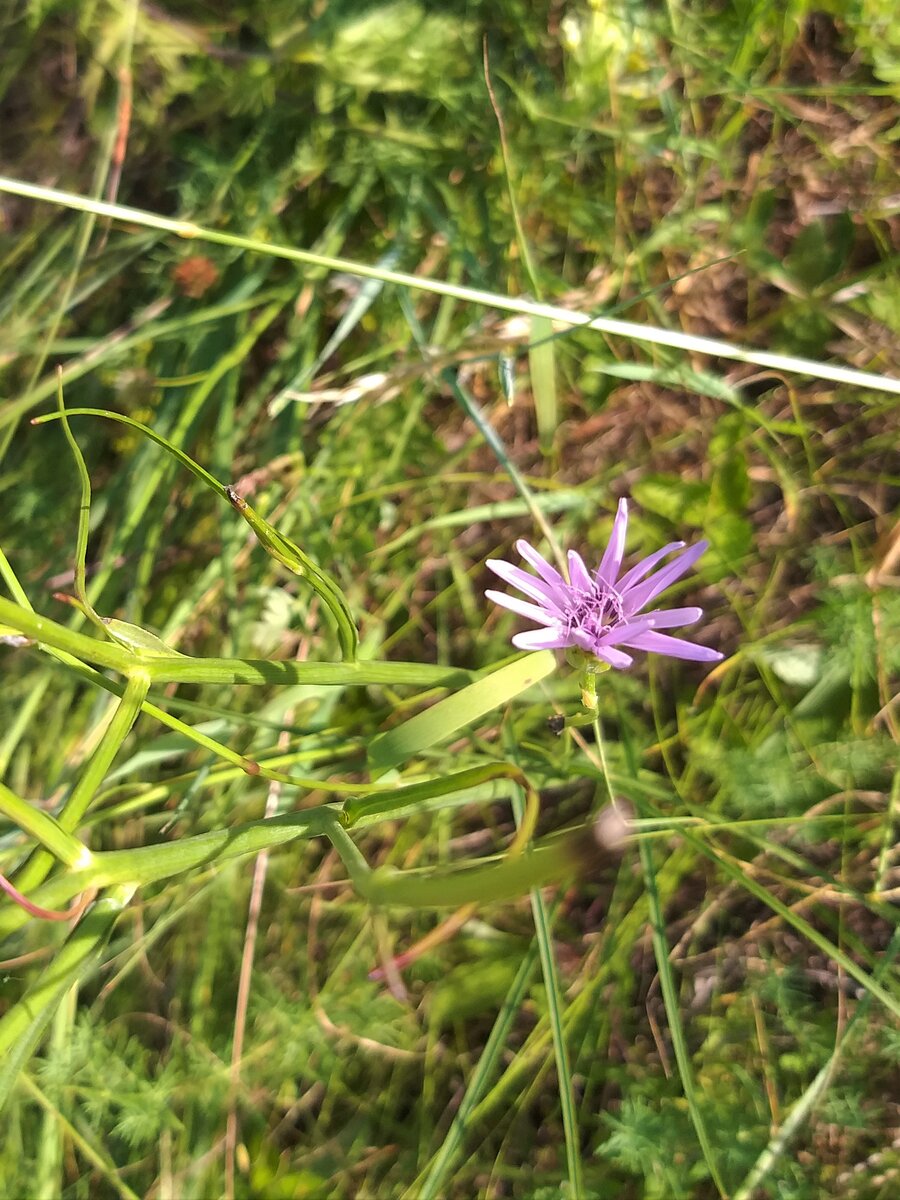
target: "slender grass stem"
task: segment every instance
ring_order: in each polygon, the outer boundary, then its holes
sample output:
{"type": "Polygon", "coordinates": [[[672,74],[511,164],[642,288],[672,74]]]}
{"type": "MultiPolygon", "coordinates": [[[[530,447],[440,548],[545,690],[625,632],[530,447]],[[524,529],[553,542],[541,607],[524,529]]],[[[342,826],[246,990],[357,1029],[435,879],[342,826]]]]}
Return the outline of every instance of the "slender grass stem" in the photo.
{"type": "MultiPolygon", "coordinates": [[[[708,1169],[720,1196],[725,1197],[726,1193],[700,1106],[691,1063],[681,1019],[679,1000],[665,935],[665,919],[658,892],[652,846],[648,838],[640,838],[638,848],[649,909],[651,934],[666,1014],[681,1082],[694,1128],[708,1169]]],[[[599,715],[594,712],[593,727],[603,776],[609,795],[613,799],[607,758],[599,715]]]]}
{"type": "Polygon", "coordinates": [[[571,327],[585,328],[635,341],[752,364],[776,371],[786,371],[854,386],[900,395],[900,379],[787,355],[741,347],[716,339],[568,310],[558,306],[508,296],[348,260],[203,227],[193,222],[175,219],[123,205],[94,200],[90,198],[0,176],[0,191],[171,233],[183,238],[209,242],[318,267],[330,271],[347,273],[438,295],[449,296],[475,305],[544,318],[571,327]]]}

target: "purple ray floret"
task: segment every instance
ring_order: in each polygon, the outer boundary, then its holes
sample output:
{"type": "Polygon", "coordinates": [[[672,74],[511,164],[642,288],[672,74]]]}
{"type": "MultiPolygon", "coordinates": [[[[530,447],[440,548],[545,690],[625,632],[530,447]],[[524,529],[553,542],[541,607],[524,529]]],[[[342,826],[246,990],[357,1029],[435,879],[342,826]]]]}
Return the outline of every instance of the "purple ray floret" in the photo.
{"type": "Polygon", "coordinates": [[[704,540],[686,550],[683,542],[672,542],[648,556],[620,576],[625,547],[628,514],[626,499],[619,502],[609,543],[593,576],[575,550],[568,553],[568,581],[524,539],[515,544],[520,555],[537,575],[501,560],[487,560],[487,566],[506,584],[518,590],[527,600],[490,590],[485,593],[488,598],[540,627],[513,636],[513,644],[525,650],[577,648],[615,668],[625,669],[634,661],[628,650],[641,650],[699,662],[713,662],[722,659],[722,653],[660,631],[696,622],[703,614],[698,606],[642,611],[695,564],[709,544],[704,540]],[[657,566],[676,551],[681,551],[662,566],[657,566]]]}

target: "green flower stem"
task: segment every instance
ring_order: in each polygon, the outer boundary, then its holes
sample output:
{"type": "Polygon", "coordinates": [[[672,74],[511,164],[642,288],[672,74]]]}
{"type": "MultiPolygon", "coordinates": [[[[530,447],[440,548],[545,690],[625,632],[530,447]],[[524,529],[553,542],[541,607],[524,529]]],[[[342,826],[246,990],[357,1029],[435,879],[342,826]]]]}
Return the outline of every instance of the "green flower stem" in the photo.
{"type": "Polygon", "coordinates": [[[424,687],[461,685],[472,681],[472,674],[467,671],[416,663],[367,661],[347,662],[309,662],[179,657],[170,659],[162,658],[147,661],[146,667],[154,683],[186,682],[208,684],[307,684],[327,686],[353,686],[409,684],[424,687]]]}
{"type": "Polygon", "coordinates": [[[792,356],[738,346],[715,339],[572,310],[519,297],[513,297],[340,258],[203,227],[192,222],[0,176],[0,191],[171,233],[187,239],[210,242],[366,278],[372,278],[414,290],[452,297],[466,303],[539,317],[570,327],[581,327],[624,338],[757,365],[777,371],[788,371],[900,395],[900,380],[828,363],[821,363],[792,356]]]}
{"type": "MultiPolygon", "coordinates": [[[[555,1062],[566,1153],[568,1190],[572,1197],[581,1197],[584,1191],[577,1109],[572,1078],[571,1059],[564,1027],[565,1004],[553,945],[552,924],[542,891],[532,887],[530,894],[533,921],[540,960],[555,1062]]],[[[625,823],[613,805],[599,815],[594,827],[595,841],[605,845],[611,838],[618,845],[624,840],[625,823]]],[[[524,822],[524,808],[521,795],[513,796],[513,813],[519,828],[524,822]]],[[[505,745],[511,756],[517,756],[518,748],[510,728],[505,730],[505,745]]]]}
{"type": "Polygon", "coordinates": [[[87,867],[91,860],[90,851],[58,823],[52,816],[21,798],[0,782],[0,812],[69,868],[87,867]]]}
{"type": "MultiPolygon", "coordinates": [[[[638,840],[638,849],[650,920],[651,940],[656,960],[661,991],[677,1066],[690,1117],[709,1173],[720,1196],[727,1196],[702,1110],[689,1049],[682,1022],[678,991],[666,938],[665,915],[657,884],[657,873],[650,841],[646,837],[638,840]]],[[[599,750],[602,773],[611,799],[613,794],[600,719],[595,707],[595,743],[599,750]]],[[[632,748],[626,734],[624,745],[627,765],[633,778],[637,778],[637,767],[632,748]]]]}
{"type": "MultiPolygon", "coordinates": [[[[251,823],[230,830],[225,829],[161,844],[116,851],[95,852],[91,867],[55,877],[37,892],[32,901],[48,908],[60,905],[89,888],[128,884],[140,886],[160,881],[197,868],[213,866],[302,838],[327,835],[338,823],[337,814],[331,807],[323,806],[251,823]],[[56,902],[52,905],[43,902],[51,898],[56,902]]],[[[7,907],[0,911],[0,938],[25,924],[29,918],[20,910],[7,907]]]]}
{"type": "Polygon", "coordinates": [[[679,994],[671,965],[670,950],[666,937],[665,917],[657,885],[657,872],[650,843],[641,839],[638,848],[649,910],[651,938],[658,971],[658,976],[677,1066],[690,1117],[709,1172],[720,1197],[727,1197],[728,1193],[723,1182],[703,1111],[700,1094],[695,1080],[693,1064],[682,1024],[679,994]]]}
{"type": "Polygon", "coordinates": [[[70,629],[0,596],[0,624],[8,625],[33,640],[86,661],[128,675],[137,662],[154,683],[175,682],[225,684],[309,684],[326,686],[409,685],[425,687],[463,685],[473,682],[474,674],[466,670],[414,663],[369,661],[326,663],[240,659],[195,658],[187,656],[143,658],[139,660],[123,646],[105,642],[70,629]]]}
{"type": "Polygon", "coordinates": [[[62,998],[73,983],[90,973],[96,965],[118,917],[133,895],[133,886],[118,886],[95,902],[30,989],[0,1020],[0,1098],[9,1097],[10,1086],[22,1065],[27,1059],[62,998]]]}
{"type": "MultiPolygon", "coordinates": [[[[137,718],[151,682],[144,671],[134,669],[127,682],[124,693],[94,753],[89,760],[59,814],[59,825],[71,834],[78,828],[98,791],[115,757],[137,718]]],[[[27,893],[45,879],[53,863],[52,855],[43,850],[37,850],[16,877],[16,887],[27,893]]]]}
{"type": "MultiPolygon", "coordinates": [[[[461,863],[448,869],[401,872],[387,867],[371,871],[342,825],[339,810],[329,805],[249,823],[232,830],[220,830],[163,844],[125,850],[94,853],[91,866],[51,879],[31,899],[45,908],[61,908],[69,899],[92,887],[103,888],[127,883],[135,887],[156,882],[202,867],[211,867],[301,838],[327,836],[339,854],[354,886],[362,897],[374,904],[422,908],[458,907],[466,903],[503,901],[523,894],[534,888],[565,881],[619,857],[628,833],[627,823],[612,809],[606,809],[593,824],[549,837],[523,854],[461,863]]],[[[8,935],[30,919],[18,906],[0,909],[0,938],[8,935]]]]}

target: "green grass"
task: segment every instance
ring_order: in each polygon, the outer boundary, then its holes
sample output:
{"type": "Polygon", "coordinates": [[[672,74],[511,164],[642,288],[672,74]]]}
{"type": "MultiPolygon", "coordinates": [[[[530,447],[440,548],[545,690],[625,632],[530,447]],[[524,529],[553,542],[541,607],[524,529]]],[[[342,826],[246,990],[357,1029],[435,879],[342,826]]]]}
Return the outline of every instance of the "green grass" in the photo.
{"type": "Polygon", "coordinates": [[[549,18],[521,0],[445,4],[71,5],[49,0],[4,15],[0,91],[0,635],[31,634],[42,647],[0,644],[0,871],[38,905],[62,911],[94,881],[104,892],[73,931],[0,898],[0,1193],[38,1197],[716,1197],[885,1200],[897,1190],[897,812],[897,443],[896,66],[900,29],[889,5],[859,0],[826,13],[795,3],[556,5],[549,18]],[[515,558],[515,538],[599,559],[619,496],[633,498],[629,559],[676,538],[712,545],[677,595],[706,609],[701,638],[728,655],[713,671],[654,656],[600,678],[598,721],[551,732],[548,717],[579,715],[578,675],[562,662],[510,663],[516,619],[485,602],[486,557],[515,558]],[[59,366],[67,407],[105,410],[144,424],[210,473],[205,484],[132,426],[72,415],[93,493],[87,508],[76,459],[54,419],[59,366]],[[635,808],[639,837],[584,871],[582,832],[611,790],[635,808]],[[76,595],[86,533],[85,597],[121,639],[111,640],[53,594],[76,595]],[[359,628],[359,663],[343,662],[335,628],[345,601],[359,628]],[[536,851],[516,857],[515,827],[540,794],[536,851]],[[476,905],[405,967],[391,965],[466,902],[476,905]],[[248,526],[217,489],[227,483],[275,528],[248,526]],[[136,656],[129,626],[149,630],[183,660],[149,642],[136,656]],[[251,947],[246,1017],[235,1012],[251,947]]]}

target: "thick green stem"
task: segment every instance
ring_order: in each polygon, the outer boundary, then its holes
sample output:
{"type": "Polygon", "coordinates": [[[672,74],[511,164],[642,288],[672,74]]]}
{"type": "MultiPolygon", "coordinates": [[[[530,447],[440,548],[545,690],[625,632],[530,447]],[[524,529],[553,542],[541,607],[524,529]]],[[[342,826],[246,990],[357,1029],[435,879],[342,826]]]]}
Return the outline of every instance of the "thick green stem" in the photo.
{"type": "MultiPolygon", "coordinates": [[[[91,868],[61,875],[48,882],[32,899],[47,908],[59,907],[74,896],[90,888],[128,883],[140,886],[172,877],[193,869],[216,865],[297,839],[324,835],[338,823],[337,812],[324,806],[244,825],[233,830],[224,829],[167,843],[125,850],[94,853],[91,868]]],[[[0,938],[27,923],[27,914],[16,908],[6,907],[0,913],[0,938]]]]}
{"type": "Polygon", "coordinates": [[[33,838],[50,853],[71,869],[88,866],[91,859],[90,851],[67,831],[50,815],[21,798],[0,782],[0,812],[27,834],[33,838]]]}
{"type": "MultiPolygon", "coordinates": [[[[64,805],[58,819],[63,830],[70,833],[78,828],[110,768],[113,761],[134,723],[149,689],[150,681],[144,670],[134,670],[127,682],[123,696],[116,708],[95,752],[91,757],[64,805]]],[[[16,878],[16,886],[26,893],[45,879],[53,863],[52,855],[43,850],[37,850],[16,878]]]]}
{"type": "MultiPolygon", "coordinates": [[[[332,663],[179,657],[140,658],[140,666],[154,683],[173,682],[233,684],[310,684],[327,686],[410,685],[425,687],[465,685],[472,682],[474,674],[461,669],[402,662],[350,662],[332,663]]],[[[5,624],[36,641],[84,660],[129,675],[136,663],[136,656],[123,647],[76,632],[0,596],[0,624],[5,624]]]]}
{"type": "MultiPolygon", "coordinates": [[[[46,908],[58,908],[85,889],[126,883],[138,886],[167,879],[193,869],[214,866],[298,839],[325,835],[340,855],[353,885],[364,898],[375,904],[422,908],[458,907],[463,904],[502,901],[525,893],[534,888],[565,881],[618,858],[630,830],[624,817],[614,808],[605,808],[593,824],[550,837],[524,854],[460,864],[450,869],[402,872],[387,868],[371,871],[342,825],[337,808],[324,806],[159,845],[126,850],[95,853],[90,868],[71,872],[49,881],[32,899],[46,908]]],[[[8,907],[0,912],[0,938],[23,926],[30,919],[21,909],[8,907]]]]}
{"type": "Polygon", "coordinates": [[[147,669],[154,683],[185,682],[208,684],[308,684],[328,686],[353,686],[410,684],[423,687],[459,685],[471,682],[473,676],[467,671],[415,663],[366,661],[348,662],[307,662],[240,659],[192,658],[187,656],[173,659],[160,658],[147,661],[147,669]]]}

